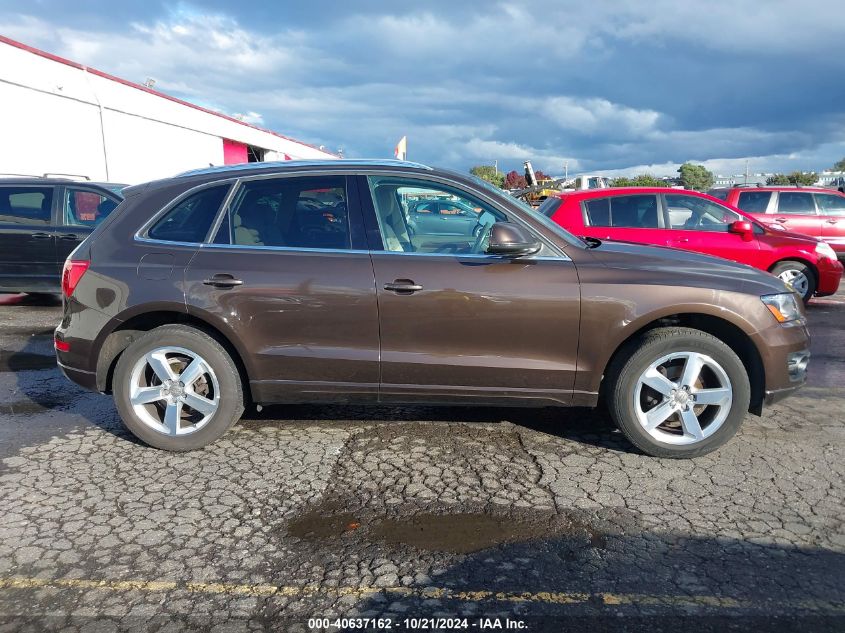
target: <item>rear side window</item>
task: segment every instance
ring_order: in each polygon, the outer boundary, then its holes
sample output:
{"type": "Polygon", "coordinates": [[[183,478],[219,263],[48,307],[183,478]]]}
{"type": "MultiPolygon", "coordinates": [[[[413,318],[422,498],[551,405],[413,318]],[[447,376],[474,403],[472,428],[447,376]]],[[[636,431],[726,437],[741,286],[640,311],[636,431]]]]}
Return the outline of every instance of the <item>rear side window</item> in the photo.
{"type": "Polygon", "coordinates": [[[657,199],[655,195],[630,195],[587,201],[586,206],[586,219],[591,226],[597,226],[621,228],[659,228],[657,199]]]}
{"type": "Polygon", "coordinates": [[[742,191],[739,195],[737,205],[738,208],[749,213],[765,213],[768,207],[773,192],[763,191],[742,191]]]}
{"type": "Polygon", "coordinates": [[[815,215],[816,211],[812,195],[811,193],[803,192],[792,192],[782,191],[777,195],[779,196],[778,205],[778,213],[783,214],[806,214],[815,215]]]}
{"type": "Polygon", "coordinates": [[[558,209],[562,203],[562,199],[557,197],[549,197],[538,207],[537,211],[547,217],[551,218],[558,209]]]}
{"type": "Polygon", "coordinates": [[[254,180],[243,183],[239,188],[230,207],[229,228],[229,241],[225,237],[214,240],[241,246],[257,246],[330,249],[347,249],[351,248],[347,203],[346,176],[312,176],[254,180]]]}
{"type": "Polygon", "coordinates": [[[821,213],[827,216],[845,216],[845,196],[841,196],[830,194],[814,194],[821,213]]]}
{"type": "Polygon", "coordinates": [[[94,227],[101,222],[118,206],[118,202],[101,193],[89,190],[72,187],[66,187],[64,201],[64,221],[66,225],[75,226],[85,226],[94,227]]]}
{"type": "Polygon", "coordinates": [[[50,224],[51,220],[52,199],[53,191],[52,187],[1,187],[0,192],[0,223],[32,225],[43,225],[50,224]]]}
{"type": "Polygon", "coordinates": [[[229,184],[204,189],[188,197],[180,202],[163,216],[147,233],[149,238],[158,240],[193,243],[203,243],[208,233],[229,188],[229,184]]]}
{"type": "Polygon", "coordinates": [[[727,200],[728,193],[728,189],[715,189],[707,192],[710,196],[724,201],[727,200]]]}

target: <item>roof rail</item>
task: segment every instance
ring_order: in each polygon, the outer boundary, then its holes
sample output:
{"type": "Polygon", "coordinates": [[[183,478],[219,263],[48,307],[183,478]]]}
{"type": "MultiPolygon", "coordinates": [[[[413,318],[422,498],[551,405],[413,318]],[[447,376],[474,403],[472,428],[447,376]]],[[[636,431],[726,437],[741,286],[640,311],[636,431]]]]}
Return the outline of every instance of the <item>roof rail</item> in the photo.
{"type": "Polygon", "coordinates": [[[33,174],[11,173],[0,173],[0,177],[19,177],[36,178],[40,177],[33,174]]]}
{"type": "Polygon", "coordinates": [[[66,173],[44,173],[42,177],[45,178],[53,178],[58,177],[73,178],[77,178],[86,181],[91,181],[90,177],[85,175],[66,173]]]}

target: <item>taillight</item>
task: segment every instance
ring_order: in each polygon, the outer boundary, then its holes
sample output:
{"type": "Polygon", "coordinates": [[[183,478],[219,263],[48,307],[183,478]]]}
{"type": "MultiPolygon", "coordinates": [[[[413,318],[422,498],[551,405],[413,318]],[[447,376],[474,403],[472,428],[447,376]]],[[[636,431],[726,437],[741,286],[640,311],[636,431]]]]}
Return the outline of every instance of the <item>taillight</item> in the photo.
{"type": "Polygon", "coordinates": [[[68,260],[65,261],[62,276],[62,293],[67,298],[71,297],[77,285],[90,265],[90,261],[84,260],[68,260]]]}

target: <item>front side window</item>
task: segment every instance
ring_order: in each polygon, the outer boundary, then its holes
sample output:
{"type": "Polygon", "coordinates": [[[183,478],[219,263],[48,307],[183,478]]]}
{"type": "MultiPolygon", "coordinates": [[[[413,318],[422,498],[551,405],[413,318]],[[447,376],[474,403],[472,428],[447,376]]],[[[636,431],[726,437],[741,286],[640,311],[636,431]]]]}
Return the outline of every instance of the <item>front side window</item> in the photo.
{"type": "Polygon", "coordinates": [[[819,207],[821,214],[828,216],[845,216],[845,196],[841,196],[830,194],[815,194],[816,201],[819,207]]]}
{"type": "Polygon", "coordinates": [[[396,252],[459,254],[483,254],[482,241],[493,223],[507,221],[505,214],[463,192],[438,184],[393,177],[369,177],[368,180],[385,250],[396,252]]]}
{"type": "Polygon", "coordinates": [[[51,222],[52,199],[53,191],[52,187],[0,187],[0,223],[32,225],[45,225],[51,222]]]}
{"type": "Polygon", "coordinates": [[[148,231],[147,236],[152,239],[168,241],[192,243],[203,243],[229,189],[229,184],[206,188],[190,196],[180,202],[169,211],[148,231]]]}
{"type": "Polygon", "coordinates": [[[104,219],[118,206],[118,202],[103,194],[94,191],[72,187],[66,187],[63,206],[64,224],[72,226],[86,226],[93,227],[97,225],[104,219]]]}
{"type": "Polygon", "coordinates": [[[815,215],[816,211],[813,199],[812,194],[807,192],[793,192],[781,191],[778,195],[778,214],[804,214],[815,215]]]}
{"type": "Polygon", "coordinates": [[[687,195],[669,195],[665,196],[669,216],[670,228],[675,229],[702,231],[727,232],[730,225],[734,222],[745,219],[738,214],[723,206],[705,199],[687,195]]]}
{"type": "Polygon", "coordinates": [[[749,213],[766,213],[772,194],[770,191],[741,191],[738,198],[737,207],[749,213]]]}
{"type": "Polygon", "coordinates": [[[347,249],[351,248],[347,200],[346,176],[307,176],[299,177],[261,179],[244,182],[239,188],[230,207],[229,222],[230,241],[219,239],[214,240],[240,246],[259,246],[292,248],[347,249]]]}
{"type": "Polygon", "coordinates": [[[591,226],[622,228],[659,228],[657,199],[655,195],[629,195],[591,200],[586,203],[586,222],[591,226]]]}

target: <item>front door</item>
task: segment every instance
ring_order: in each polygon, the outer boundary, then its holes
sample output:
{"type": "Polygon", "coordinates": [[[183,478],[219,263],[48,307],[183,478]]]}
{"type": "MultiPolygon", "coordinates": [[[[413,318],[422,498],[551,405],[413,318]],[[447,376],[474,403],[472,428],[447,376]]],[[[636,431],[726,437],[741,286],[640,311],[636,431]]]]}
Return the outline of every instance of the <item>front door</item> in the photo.
{"type": "Polygon", "coordinates": [[[57,262],[55,228],[53,224],[53,186],[0,186],[0,290],[24,290],[36,292],[58,292],[60,287],[60,266],[57,262]]]}
{"type": "Polygon", "coordinates": [[[773,221],[790,231],[818,238],[822,237],[822,217],[818,215],[812,193],[804,191],[778,191],[773,221]]]}
{"type": "Polygon", "coordinates": [[[730,225],[734,222],[748,220],[739,214],[717,203],[692,195],[666,194],[663,198],[665,203],[668,246],[723,258],[752,265],[757,264],[756,257],[759,247],[758,240],[744,241],[742,235],[729,232],[730,225]]]}
{"type": "Polygon", "coordinates": [[[378,317],[372,265],[364,241],[356,195],[351,192],[345,176],[291,176],[285,177],[244,179],[232,196],[212,244],[202,245],[186,272],[185,291],[189,310],[212,316],[219,327],[228,329],[239,345],[250,377],[252,394],[259,403],[325,400],[377,400],[378,387],[378,317]]]}
{"type": "Polygon", "coordinates": [[[845,256],[845,195],[837,194],[822,194],[816,193],[815,197],[822,219],[822,239],[829,243],[841,258],[845,256]]]}
{"type": "Polygon", "coordinates": [[[580,294],[576,270],[570,259],[546,245],[537,256],[509,259],[485,254],[485,237],[494,221],[514,221],[506,212],[455,186],[399,176],[375,176],[362,180],[361,192],[371,191],[375,209],[365,207],[365,216],[376,228],[371,234],[381,336],[381,401],[487,401],[497,403],[570,402],[575,376],[579,326],[580,294]],[[446,197],[478,210],[474,231],[458,236],[445,221],[443,232],[407,232],[404,209],[409,200],[421,197],[446,197]]]}

